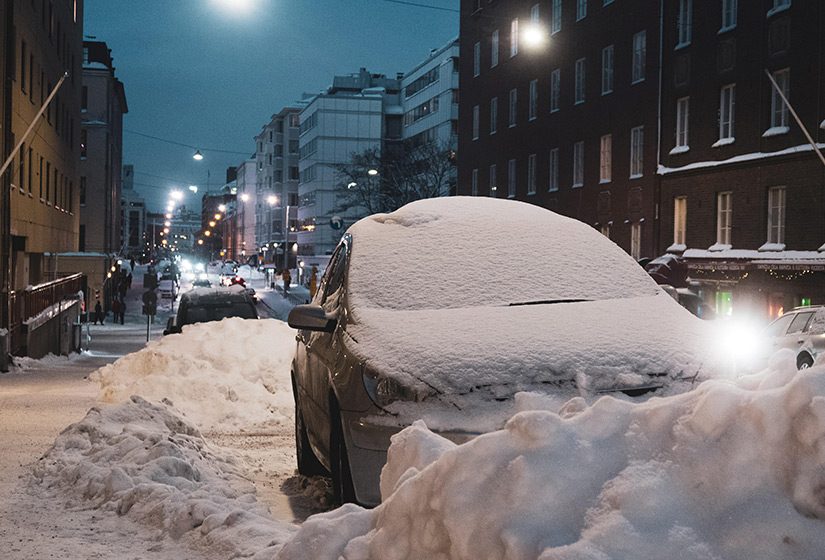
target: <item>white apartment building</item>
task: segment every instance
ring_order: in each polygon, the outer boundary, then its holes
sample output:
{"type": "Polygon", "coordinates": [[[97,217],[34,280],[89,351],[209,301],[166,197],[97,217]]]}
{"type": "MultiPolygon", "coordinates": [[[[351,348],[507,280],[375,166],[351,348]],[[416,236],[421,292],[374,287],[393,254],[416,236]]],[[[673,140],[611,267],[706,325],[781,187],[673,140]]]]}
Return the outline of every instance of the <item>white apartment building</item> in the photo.
{"type": "Polygon", "coordinates": [[[366,213],[363,209],[343,206],[346,186],[329,165],[350,161],[351,155],[375,146],[382,146],[386,140],[401,138],[402,107],[400,101],[400,76],[395,79],[379,74],[370,74],[362,67],[357,74],[335,77],[332,86],[311,98],[300,114],[300,172],[297,245],[298,264],[302,262],[307,269],[316,266],[322,270],[346,228],[366,213]],[[331,221],[334,216],[343,218],[343,226],[335,229],[331,221]]]}

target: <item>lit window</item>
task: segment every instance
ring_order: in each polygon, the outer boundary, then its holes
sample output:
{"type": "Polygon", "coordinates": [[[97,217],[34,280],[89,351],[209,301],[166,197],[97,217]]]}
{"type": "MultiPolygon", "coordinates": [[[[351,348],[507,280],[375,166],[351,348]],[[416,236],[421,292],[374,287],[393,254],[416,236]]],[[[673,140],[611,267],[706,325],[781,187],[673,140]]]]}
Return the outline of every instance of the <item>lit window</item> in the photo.
{"type": "Polygon", "coordinates": [[[511,57],[515,56],[518,52],[518,18],[516,18],[511,21],[510,51],[510,55],[511,57]]]}
{"type": "Polygon", "coordinates": [[[784,240],[786,197],[786,189],[783,185],[779,187],[773,187],[769,189],[768,206],[768,222],[767,226],[768,238],[768,243],[783,244],[784,240]]]}
{"type": "Polygon", "coordinates": [[[683,196],[679,196],[674,198],[674,234],[673,243],[677,245],[686,245],[686,224],[687,202],[687,197],[683,196]]]}
{"type": "Polygon", "coordinates": [[[641,222],[636,222],[631,225],[631,239],[630,254],[635,260],[639,260],[641,256],[641,222]]]}
{"type": "Polygon", "coordinates": [[[721,192],[717,194],[717,244],[726,245],[731,245],[731,229],[732,207],[732,192],[721,192]]]}
{"type": "Polygon", "coordinates": [[[579,187],[583,186],[584,164],[584,141],[574,143],[573,178],[573,187],[579,187]]]}
{"type": "Polygon", "coordinates": [[[608,134],[601,137],[600,144],[600,182],[604,183],[612,181],[612,135],[608,134]]]}

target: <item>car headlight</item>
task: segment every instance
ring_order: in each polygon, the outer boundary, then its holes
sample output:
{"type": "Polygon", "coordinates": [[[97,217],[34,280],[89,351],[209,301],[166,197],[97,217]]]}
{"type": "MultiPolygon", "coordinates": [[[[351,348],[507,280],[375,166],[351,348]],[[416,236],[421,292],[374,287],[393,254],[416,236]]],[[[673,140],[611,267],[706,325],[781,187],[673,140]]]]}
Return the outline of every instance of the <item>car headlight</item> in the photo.
{"type": "Polygon", "coordinates": [[[362,376],[365,388],[371,400],[380,408],[384,408],[397,401],[419,402],[435,393],[435,391],[419,391],[402,383],[393,377],[382,376],[365,366],[362,366],[362,376]]]}

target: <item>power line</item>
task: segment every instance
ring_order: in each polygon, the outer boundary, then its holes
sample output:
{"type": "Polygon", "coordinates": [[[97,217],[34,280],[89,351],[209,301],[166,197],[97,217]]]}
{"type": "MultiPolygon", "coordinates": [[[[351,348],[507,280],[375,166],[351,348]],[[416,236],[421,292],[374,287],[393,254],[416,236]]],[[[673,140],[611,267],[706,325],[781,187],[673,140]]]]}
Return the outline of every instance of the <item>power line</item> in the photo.
{"type": "Polygon", "coordinates": [[[199,150],[209,152],[223,153],[250,156],[250,151],[242,152],[208,148],[204,148],[192,145],[186,144],[171,140],[135,131],[125,129],[122,131],[132,134],[152,139],[163,142],[188,148],[195,150],[199,150]]]}
{"type": "Polygon", "coordinates": [[[460,9],[448,8],[439,6],[435,6],[413,2],[402,0],[383,0],[381,1],[392,3],[417,7],[427,8],[437,10],[451,12],[456,13],[460,13],[460,9]]]}

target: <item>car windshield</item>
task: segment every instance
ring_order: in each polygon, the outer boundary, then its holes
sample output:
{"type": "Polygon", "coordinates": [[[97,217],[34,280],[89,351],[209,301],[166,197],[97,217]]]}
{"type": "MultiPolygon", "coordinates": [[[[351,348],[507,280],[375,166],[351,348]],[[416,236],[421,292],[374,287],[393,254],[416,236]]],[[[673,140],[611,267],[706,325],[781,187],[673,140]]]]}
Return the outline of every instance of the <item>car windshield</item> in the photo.
{"type": "Polygon", "coordinates": [[[238,317],[246,319],[252,319],[256,318],[256,313],[254,309],[250,304],[241,302],[235,303],[226,303],[206,305],[198,305],[187,308],[186,312],[184,324],[192,324],[201,322],[216,321],[229,317],[238,317]]]}
{"type": "Polygon", "coordinates": [[[661,291],[644,269],[615,244],[588,225],[529,204],[477,197],[449,197],[414,202],[395,212],[370,216],[351,226],[353,243],[349,260],[348,291],[352,306],[407,310],[500,306],[514,304],[615,299],[657,295],[661,291]]]}

